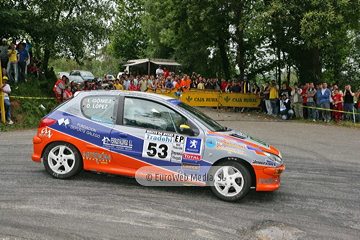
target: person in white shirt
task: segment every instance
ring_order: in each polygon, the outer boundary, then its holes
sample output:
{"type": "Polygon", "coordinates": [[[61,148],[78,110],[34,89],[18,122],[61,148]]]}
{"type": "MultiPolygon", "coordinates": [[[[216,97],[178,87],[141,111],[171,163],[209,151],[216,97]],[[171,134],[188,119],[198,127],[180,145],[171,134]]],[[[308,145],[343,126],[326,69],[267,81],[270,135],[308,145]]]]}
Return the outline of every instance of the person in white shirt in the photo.
{"type": "Polygon", "coordinates": [[[13,121],[11,119],[10,102],[9,95],[11,93],[11,89],[9,84],[7,84],[7,81],[8,79],[5,75],[2,80],[2,87],[1,85],[0,91],[4,93],[4,97],[5,113],[5,117],[8,123],[9,124],[13,124],[13,121]]]}
{"type": "Polygon", "coordinates": [[[164,75],[164,72],[161,65],[160,64],[157,70],[156,69],[156,73],[157,79],[159,76],[160,75],[164,75]]]}

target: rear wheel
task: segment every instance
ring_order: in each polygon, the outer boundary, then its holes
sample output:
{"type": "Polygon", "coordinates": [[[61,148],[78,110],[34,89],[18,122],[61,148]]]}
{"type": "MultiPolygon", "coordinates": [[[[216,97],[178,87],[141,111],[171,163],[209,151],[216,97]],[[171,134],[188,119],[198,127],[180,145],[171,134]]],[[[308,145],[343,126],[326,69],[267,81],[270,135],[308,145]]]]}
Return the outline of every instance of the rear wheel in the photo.
{"type": "Polygon", "coordinates": [[[56,178],[64,179],[69,178],[75,175],[81,171],[83,166],[81,157],[79,151],[72,145],[68,143],[64,142],[54,142],[47,146],[44,152],[43,159],[44,166],[47,172],[51,175],[56,178]]]}
{"type": "Polygon", "coordinates": [[[246,196],[250,189],[251,183],[251,176],[248,170],[241,164],[237,162],[233,161],[227,161],[212,167],[210,171],[211,176],[213,176],[212,182],[210,182],[210,187],[213,193],[219,198],[225,201],[237,201],[241,199],[246,196]]]}

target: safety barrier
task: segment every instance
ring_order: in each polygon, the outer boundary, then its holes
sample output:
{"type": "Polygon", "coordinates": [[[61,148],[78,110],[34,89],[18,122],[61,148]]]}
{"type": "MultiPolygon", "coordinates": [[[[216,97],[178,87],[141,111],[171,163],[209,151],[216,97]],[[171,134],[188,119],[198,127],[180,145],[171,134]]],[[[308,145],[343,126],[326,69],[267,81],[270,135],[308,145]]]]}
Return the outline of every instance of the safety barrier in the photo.
{"type": "Polygon", "coordinates": [[[294,106],[299,106],[303,108],[308,108],[317,109],[325,111],[337,112],[344,113],[353,114],[357,115],[360,114],[360,113],[350,112],[343,111],[331,109],[319,108],[320,107],[305,106],[301,104],[291,104],[294,106]]]}
{"type": "MultiPolygon", "coordinates": [[[[224,93],[219,91],[213,90],[192,90],[188,91],[182,92],[180,94],[179,100],[188,104],[191,106],[198,106],[221,107],[244,107],[255,108],[259,106],[261,100],[258,95],[254,94],[229,93],[224,93]]],[[[165,92],[165,91],[157,90],[155,93],[173,97],[176,97],[175,93],[178,91],[165,92]]],[[[152,90],[148,90],[148,92],[153,92],[152,90]]]]}

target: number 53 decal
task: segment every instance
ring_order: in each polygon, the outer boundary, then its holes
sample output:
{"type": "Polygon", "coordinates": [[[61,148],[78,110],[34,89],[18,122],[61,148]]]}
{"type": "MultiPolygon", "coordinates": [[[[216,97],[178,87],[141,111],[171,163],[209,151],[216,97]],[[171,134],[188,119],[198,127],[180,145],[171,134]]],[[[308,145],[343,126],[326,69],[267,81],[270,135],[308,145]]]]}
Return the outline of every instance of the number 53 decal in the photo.
{"type": "Polygon", "coordinates": [[[142,157],[155,158],[162,160],[169,161],[170,161],[171,153],[172,145],[171,143],[165,143],[149,142],[145,141],[144,144],[143,152],[142,153],[142,157]]]}

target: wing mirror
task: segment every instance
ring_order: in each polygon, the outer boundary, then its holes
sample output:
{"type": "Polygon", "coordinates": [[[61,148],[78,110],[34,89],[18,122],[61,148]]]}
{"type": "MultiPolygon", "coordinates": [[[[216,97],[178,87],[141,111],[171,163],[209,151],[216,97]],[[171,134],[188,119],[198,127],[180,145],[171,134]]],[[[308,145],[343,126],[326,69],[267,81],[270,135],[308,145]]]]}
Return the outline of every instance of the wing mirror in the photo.
{"type": "Polygon", "coordinates": [[[183,134],[190,135],[191,137],[194,133],[192,129],[191,130],[190,126],[183,124],[181,125],[180,126],[180,133],[183,134]]]}

